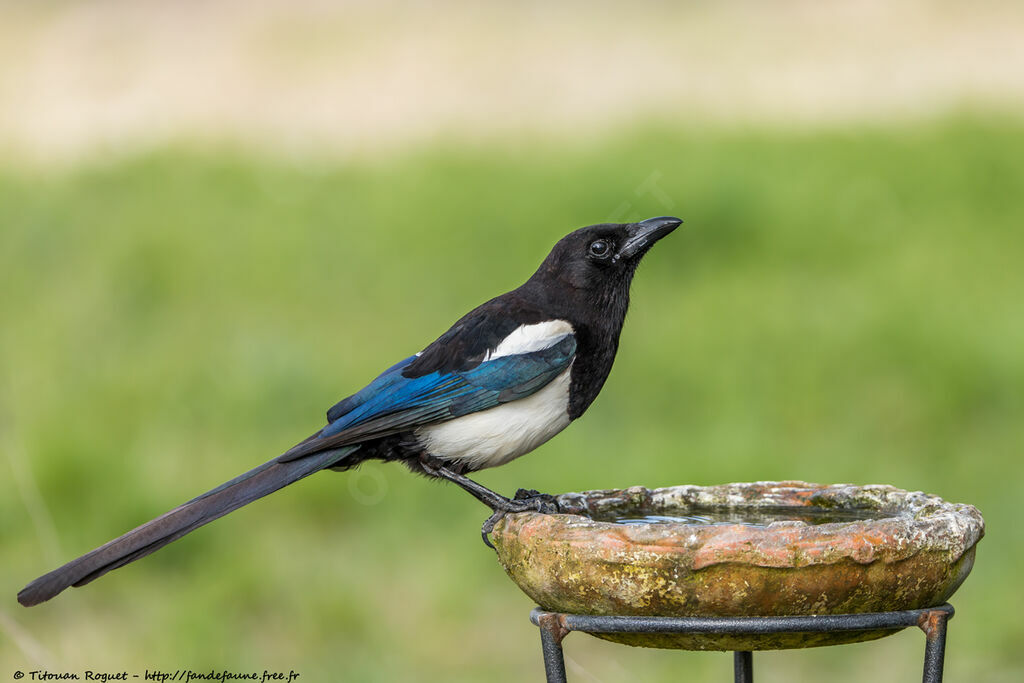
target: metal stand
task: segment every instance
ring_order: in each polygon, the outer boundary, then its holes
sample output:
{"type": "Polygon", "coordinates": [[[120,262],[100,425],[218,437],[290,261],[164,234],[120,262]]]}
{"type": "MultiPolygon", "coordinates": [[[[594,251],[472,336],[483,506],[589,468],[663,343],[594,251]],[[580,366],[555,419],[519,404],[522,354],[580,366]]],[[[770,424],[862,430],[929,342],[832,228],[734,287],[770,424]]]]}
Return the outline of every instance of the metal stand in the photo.
{"type": "MultiPolygon", "coordinates": [[[[547,683],[566,683],[566,672],[561,642],[572,630],[596,633],[709,633],[741,635],[869,630],[917,626],[925,633],[926,641],[922,683],[942,683],[947,621],[954,615],[953,607],[947,603],[936,607],[914,610],[858,614],[773,617],[678,618],[666,617],[594,616],[546,612],[537,607],[531,612],[530,619],[540,630],[547,683]]],[[[734,652],[735,683],[753,683],[752,653],[748,651],[734,652]]]]}

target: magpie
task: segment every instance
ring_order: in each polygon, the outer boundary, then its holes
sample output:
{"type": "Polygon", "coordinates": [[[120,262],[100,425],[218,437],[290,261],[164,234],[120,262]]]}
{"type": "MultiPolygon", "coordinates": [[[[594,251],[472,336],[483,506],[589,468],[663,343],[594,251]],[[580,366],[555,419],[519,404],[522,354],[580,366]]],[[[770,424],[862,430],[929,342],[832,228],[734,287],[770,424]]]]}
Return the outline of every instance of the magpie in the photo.
{"type": "Polygon", "coordinates": [[[327,425],[283,454],[195,498],[31,582],[17,595],[21,605],[32,606],[53,598],[69,586],[81,586],[110,571],[149,554],[209,522],[318,471],[350,469],[367,460],[400,461],[416,473],[457,483],[494,512],[482,528],[483,541],[501,515],[529,510],[557,512],[552,496],[521,490],[510,500],[466,477],[468,473],[504,464],[544,444],[585,412],[598,395],[612,367],[629,302],[630,285],[639,262],[652,245],[682,224],[679,218],[659,217],[628,224],[600,224],[578,229],[559,241],[534,274],[522,285],[471,310],[429,346],[387,369],[367,386],[327,410],[327,425]]]}

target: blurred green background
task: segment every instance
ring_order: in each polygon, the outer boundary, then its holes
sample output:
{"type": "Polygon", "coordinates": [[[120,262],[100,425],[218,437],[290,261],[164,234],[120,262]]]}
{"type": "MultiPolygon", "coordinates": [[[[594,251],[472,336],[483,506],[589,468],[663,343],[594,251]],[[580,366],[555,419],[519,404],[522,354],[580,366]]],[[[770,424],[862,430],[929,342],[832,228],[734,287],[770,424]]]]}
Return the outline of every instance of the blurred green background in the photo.
{"type": "MultiPolygon", "coordinates": [[[[285,449],[321,425],[323,411],[394,361],[425,346],[467,309],[522,282],[562,234],[587,223],[676,213],[687,224],[652,251],[637,276],[618,360],[602,395],[585,417],[541,450],[478,479],[505,493],[522,486],[553,492],[622,486],[788,479],[822,482],[885,483],[979,506],[989,525],[974,572],[953,600],[958,613],[950,628],[946,680],[1017,681],[1024,670],[1024,626],[1015,615],[1024,550],[1019,500],[1024,473],[1024,120],[1015,106],[965,100],[912,117],[894,110],[835,119],[780,110],[744,118],[643,111],[568,134],[555,125],[454,131],[442,116],[433,131],[390,146],[320,131],[296,146],[267,147],[262,128],[222,135],[234,119],[208,118],[211,132],[182,114],[166,138],[129,135],[123,146],[97,122],[64,137],[34,139],[28,117],[0,140],[11,151],[0,164],[0,382],[0,648],[1,676],[15,670],[297,670],[305,681],[523,681],[542,677],[538,632],[526,621],[530,605],[476,535],[486,511],[462,491],[412,476],[400,467],[370,463],[354,474],[322,473],[231,515],[141,562],[28,611],[13,598],[26,581],[285,449]]],[[[902,681],[919,677],[924,638],[908,631],[879,642],[822,650],[758,654],[759,681],[902,681]]],[[[569,675],[574,681],[727,680],[729,655],[636,650],[576,634],[565,641],[569,675]]],[[[26,13],[23,27],[50,20],[26,13]]]]}

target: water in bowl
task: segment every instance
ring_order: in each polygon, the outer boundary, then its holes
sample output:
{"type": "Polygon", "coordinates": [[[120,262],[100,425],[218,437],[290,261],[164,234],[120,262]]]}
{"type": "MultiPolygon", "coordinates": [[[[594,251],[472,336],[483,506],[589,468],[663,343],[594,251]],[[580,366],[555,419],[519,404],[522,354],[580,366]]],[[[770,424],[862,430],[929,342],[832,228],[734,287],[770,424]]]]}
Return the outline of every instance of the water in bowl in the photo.
{"type": "Polygon", "coordinates": [[[668,513],[644,514],[638,511],[593,516],[594,520],[630,525],[676,523],[700,525],[741,525],[764,527],[776,522],[801,522],[810,525],[851,522],[887,518],[894,514],[874,509],[833,509],[809,507],[751,507],[692,508],[668,513]]]}

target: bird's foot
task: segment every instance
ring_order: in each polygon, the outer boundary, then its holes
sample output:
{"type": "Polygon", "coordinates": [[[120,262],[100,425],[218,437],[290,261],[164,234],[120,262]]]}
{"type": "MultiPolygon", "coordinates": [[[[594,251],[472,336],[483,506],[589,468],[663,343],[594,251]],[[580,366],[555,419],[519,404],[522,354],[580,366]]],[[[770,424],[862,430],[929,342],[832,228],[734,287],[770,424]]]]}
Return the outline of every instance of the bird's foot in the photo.
{"type": "Polygon", "coordinates": [[[528,489],[530,490],[519,488],[514,496],[513,501],[527,503],[528,509],[545,514],[552,514],[560,511],[556,497],[549,494],[544,494],[532,489],[528,489]]]}
{"type": "Polygon", "coordinates": [[[532,511],[544,514],[551,514],[560,512],[556,498],[549,494],[542,494],[535,490],[529,490],[520,488],[513,499],[502,499],[505,503],[495,507],[493,513],[482,525],[481,532],[483,541],[490,549],[495,549],[489,539],[489,535],[500,520],[508,514],[513,514],[532,511]]]}

